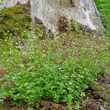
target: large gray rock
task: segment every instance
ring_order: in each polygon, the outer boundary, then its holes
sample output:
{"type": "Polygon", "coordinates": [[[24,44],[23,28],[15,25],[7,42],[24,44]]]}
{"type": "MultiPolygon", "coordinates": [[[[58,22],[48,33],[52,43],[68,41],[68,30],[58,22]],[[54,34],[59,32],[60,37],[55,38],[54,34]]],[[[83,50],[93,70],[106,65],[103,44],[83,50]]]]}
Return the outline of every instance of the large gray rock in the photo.
{"type": "Polygon", "coordinates": [[[37,18],[41,19],[44,24],[47,28],[52,30],[53,31],[58,31],[59,29],[58,30],[59,25],[59,21],[62,17],[67,19],[63,19],[66,20],[67,20],[68,24],[70,24],[72,19],[79,23],[89,27],[90,28],[95,30],[99,30],[100,28],[101,23],[99,15],[99,13],[96,8],[95,3],[94,4],[93,0],[31,0],[32,10],[31,15],[33,19],[36,15],[37,17],[37,18]]]}
{"type": "MultiPolygon", "coordinates": [[[[93,0],[31,0],[31,16],[33,20],[34,23],[35,21],[35,17],[42,21],[45,27],[49,30],[49,29],[53,32],[59,32],[59,27],[65,23],[64,25],[68,27],[71,25],[71,21],[74,20],[74,21],[86,26],[87,26],[91,29],[93,29],[99,31],[101,26],[101,23],[99,13],[97,10],[97,9],[93,0]]],[[[18,1],[22,4],[27,2],[29,0],[4,0],[4,6],[8,7],[10,6],[14,6],[18,1]]]]}
{"type": "Polygon", "coordinates": [[[3,3],[4,1],[4,6],[7,7],[11,7],[15,5],[16,5],[17,2],[20,2],[21,4],[25,4],[29,1],[27,0],[4,0],[3,3]]]}

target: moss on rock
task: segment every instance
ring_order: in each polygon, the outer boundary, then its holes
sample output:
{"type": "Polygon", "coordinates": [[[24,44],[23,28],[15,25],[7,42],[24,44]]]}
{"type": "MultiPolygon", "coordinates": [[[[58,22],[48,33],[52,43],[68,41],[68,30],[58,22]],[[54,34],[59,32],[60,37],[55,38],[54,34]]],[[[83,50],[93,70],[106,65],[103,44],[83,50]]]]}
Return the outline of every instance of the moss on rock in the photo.
{"type": "Polygon", "coordinates": [[[110,87],[105,86],[96,84],[95,83],[91,85],[91,87],[93,91],[94,97],[96,98],[100,98],[104,100],[105,101],[109,101],[110,99],[110,87]]]}
{"type": "Polygon", "coordinates": [[[77,33],[80,33],[80,27],[78,23],[74,21],[73,20],[71,24],[72,26],[72,30],[77,33]]]}
{"type": "Polygon", "coordinates": [[[47,38],[46,37],[46,36],[44,32],[44,28],[43,24],[37,24],[35,31],[35,35],[37,36],[39,40],[47,38]]]}
{"type": "Polygon", "coordinates": [[[23,14],[23,6],[14,6],[16,7],[11,7],[3,9],[3,11],[2,18],[3,16],[2,26],[0,28],[0,39],[5,39],[6,37],[10,38],[8,37],[21,37],[26,38],[28,37],[24,35],[26,34],[23,35],[23,31],[24,33],[27,31],[28,31],[32,29],[32,26],[30,22],[31,22],[31,16],[26,14],[23,14]]]}

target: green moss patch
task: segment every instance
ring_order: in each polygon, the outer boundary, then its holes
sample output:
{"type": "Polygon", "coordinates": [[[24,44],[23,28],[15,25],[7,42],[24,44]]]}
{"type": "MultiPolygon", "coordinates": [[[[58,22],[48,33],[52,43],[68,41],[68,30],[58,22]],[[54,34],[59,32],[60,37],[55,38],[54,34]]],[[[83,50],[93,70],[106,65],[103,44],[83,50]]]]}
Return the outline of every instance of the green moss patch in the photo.
{"type": "Polygon", "coordinates": [[[14,6],[16,7],[11,7],[3,9],[2,19],[3,17],[2,26],[0,28],[0,39],[5,39],[6,37],[10,38],[8,37],[18,37],[27,38],[26,34],[23,34],[27,32],[25,31],[29,31],[32,30],[32,26],[30,22],[31,22],[31,18],[30,15],[26,14],[23,14],[23,6],[14,6]]]}
{"type": "Polygon", "coordinates": [[[47,38],[46,37],[46,36],[44,32],[44,28],[43,24],[37,24],[35,31],[35,35],[37,36],[39,40],[47,38]]]}
{"type": "Polygon", "coordinates": [[[92,84],[92,87],[95,99],[96,98],[101,98],[106,101],[109,101],[110,99],[110,87],[105,86],[105,87],[101,85],[100,86],[96,84],[92,84]]]}

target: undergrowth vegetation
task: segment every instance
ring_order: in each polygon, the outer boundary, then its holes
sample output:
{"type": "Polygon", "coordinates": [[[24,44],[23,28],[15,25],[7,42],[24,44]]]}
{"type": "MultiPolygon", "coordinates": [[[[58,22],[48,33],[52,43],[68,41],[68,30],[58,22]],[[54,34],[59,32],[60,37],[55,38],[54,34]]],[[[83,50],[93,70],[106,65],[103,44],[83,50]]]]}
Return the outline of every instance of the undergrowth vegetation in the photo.
{"type": "Polygon", "coordinates": [[[35,107],[40,109],[40,105],[37,103],[41,100],[46,100],[50,99],[54,102],[59,103],[66,102],[68,109],[73,110],[71,105],[75,102],[76,104],[75,109],[78,110],[80,107],[80,100],[85,96],[84,90],[88,88],[90,83],[93,82],[100,72],[104,72],[106,75],[109,63],[110,53],[109,46],[110,42],[109,38],[105,38],[100,36],[78,36],[78,34],[74,34],[70,31],[69,35],[63,34],[55,36],[53,39],[48,38],[43,40],[39,40],[33,36],[32,32],[26,31],[26,35],[28,36],[28,40],[21,34],[26,29],[32,29],[29,23],[31,19],[28,15],[19,16],[19,13],[21,13],[22,7],[18,6],[12,11],[11,7],[4,10],[5,12],[4,19],[6,20],[3,24],[3,33],[1,37],[6,38],[1,40],[0,55],[0,83],[1,89],[0,98],[5,99],[9,97],[13,100],[13,104],[20,106],[22,106],[24,101],[30,105],[35,105],[35,107]],[[10,20],[14,13],[18,14],[18,16],[14,21],[10,20]],[[25,20],[29,21],[26,26],[25,20]],[[10,11],[13,12],[10,17],[10,11]],[[6,32],[9,30],[8,34],[6,32]],[[8,29],[11,26],[11,29],[8,29]],[[18,11],[16,12],[16,8],[18,11]],[[14,22],[17,20],[18,22],[14,22]],[[10,37],[15,36],[17,37],[10,37]]]}
{"type": "Polygon", "coordinates": [[[0,27],[1,25],[1,21],[3,20],[2,15],[3,13],[2,8],[3,4],[3,0],[0,0],[0,27]]]}
{"type": "Polygon", "coordinates": [[[104,34],[105,34],[110,37],[110,0],[94,0],[94,1],[96,4],[97,8],[101,15],[100,15],[102,23],[104,27],[104,34]]]}
{"type": "MultiPolygon", "coordinates": [[[[3,44],[1,50],[3,53],[1,56],[0,62],[2,66],[0,69],[5,71],[5,74],[4,74],[2,79],[0,80],[4,83],[1,86],[1,90],[2,92],[0,97],[3,98],[9,97],[13,99],[15,101],[14,104],[21,106],[24,99],[29,104],[34,104],[34,100],[39,101],[43,99],[50,98],[55,102],[58,103],[61,101],[63,102],[67,102],[68,106],[70,110],[72,109],[71,105],[73,100],[79,101],[84,95],[84,90],[88,88],[90,82],[93,82],[95,77],[102,71],[105,72],[104,69],[106,69],[108,65],[109,61],[109,51],[108,53],[109,44],[106,39],[98,38],[82,37],[78,38],[74,36],[66,36],[62,35],[62,36],[57,37],[56,36],[54,40],[49,39],[40,41],[37,41],[34,37],[33,39],[31,38],[26,42],[27,48],[15,49],[11,47],[11,45],[12,39],[9,43],[10,50],[7,51],[7,45],[3,44]],[[16,102],[16,100],[18,100],[22,102],[16,102]]],[[[22,43],[21,42],[21,47],[23,47],[22,43]]]]}

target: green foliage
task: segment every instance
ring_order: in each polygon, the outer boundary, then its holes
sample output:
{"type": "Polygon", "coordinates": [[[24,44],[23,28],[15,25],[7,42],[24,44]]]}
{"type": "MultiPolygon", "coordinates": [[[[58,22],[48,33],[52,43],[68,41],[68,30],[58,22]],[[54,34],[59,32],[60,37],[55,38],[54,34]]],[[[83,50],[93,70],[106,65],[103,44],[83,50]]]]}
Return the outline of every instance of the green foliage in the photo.
{"type": "Polygon", "coordinates": [[[105,28],[106,29],[104,29],[106,33],[104,33],[108,36],[110,36],[109,32],[110,34],[110,0],[94,0],[94,2],[95,2],[100,13],[102,13],[101,17],[103,25],[105,28]]]}
{"type": "Polygon", "coordinates": [[[3,14],[2,8],[3,4],[3,0],[0,0],[0,27],[2,24],[1,23],[3,20],[2,14],[3,14]]]}
{"type": "Polygon", "coordinates": [[[45,39],[46,35],[44,33],[44,27],[41,23],[40,26],[38,23],[35,30],[35,34],[39,40],[44,39],[45,39]]]}
{"type": "MultiPolygon", "coordinates": [[[[49,98],[53,99],[54,102],[59,103],[62,98],[62,102],[67,102],[69,110],[73,110],[72,109],[71,105],[73,100],[79,101],[84,95],[83,91],[87,88],[88,88],[89,83],[94,81],[94,79],[101,70],[102,72],[102,68],[105,69],[108,64],[109,60],[109,55],[107,49],[109,45],[108,44],[106,40],[93,38],[90,42],[88,37],[83,38],[72,37],[68,38],[68,41],[67,40],[64,48],[63,43],[66,39],[62,37],[62,42],[60,42],[60,37],[54,40],[52,40],[48,39],[40,41],[36,41],[36,39],[34,38],[30,38],[27,42],[27,50],[21,48],[20,50],[16,50],[11,48],[8,52],[6,49],[6,46],[1,47],[1,50],[7,52],[8,57],[6,57],[7,61],[7,65],[6,66],[4,60],[0,60],[2,65],[9,74],[5,74],[5,75],[2,79],[2,81],[6,81],[1,87],[1,92],[2,96],[0,98],[10,97],[15,101],[14,104],[21,105],[22,105],[22,100],[26,100],[29,104],[34,104],[34,100],[39,101],[42,99],[46,99],[49,98]],[[69,40],[71,41],[75,40],[75,42],[71,43],[71,47],[69,44],[69,40]],[[21,102],[17,103],[16,100],[21,100],[21,102]],[[103,47],[103,43],[105,44],[103,47]]],[[[76,102],[76,110],[77,110],[80,106],[79,102],[76,102]]],[[[11,42],[13,41],[12,39],[8,45],[9,45],[10,48],[11,42]]]]}
{"type": "Polygon", "coordinates": [[[15,6],[17,7],[12,7],[6,8],[3,10],[2,19],[3,17],[2,26],[0,28],[0,39],[5,39],[6,37],[10,38],[8,37],[18,37],[27,38],[26,34],[24,34],[28,32],[27,31],[32,29],[31,23],[29,22],[31,22],[31,18],[30,16],[26,14],[22,14],[23,8],[22,6],[15,6]]]}
{"type": "Polygon", "coordinates": [[[7,62],[8,56],[6,47],[7,46],[3,45],[3,54],[5,65],[7,62]]]}
{"type": "Polygon", "coordinates": [[[80,27],[78,23],[74,21],[73,21],[71,25],[72,25],[72,30],[77,33],[81,33],[79,27],[80,27]]]}

